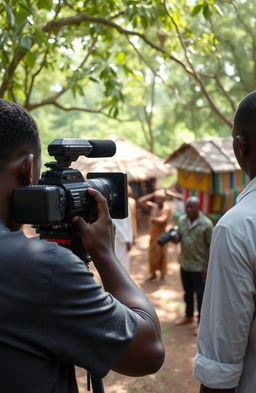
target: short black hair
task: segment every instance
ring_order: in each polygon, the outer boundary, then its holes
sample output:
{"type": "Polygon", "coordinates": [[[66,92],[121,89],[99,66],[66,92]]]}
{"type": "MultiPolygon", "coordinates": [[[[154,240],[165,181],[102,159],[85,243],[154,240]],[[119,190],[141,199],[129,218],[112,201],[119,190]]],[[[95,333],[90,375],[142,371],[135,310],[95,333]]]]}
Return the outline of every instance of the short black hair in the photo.
{"type": "Polygon", "coordinates": [[[256,138],[256,91],[254,91],[245,96],[244,98],[238,106],[235,114],[234,119],[233,131],[235,135],[239,135],[245,138],[249,139],[256,138]]]}
{"type": "Polygon", "coordinates": [[[186,202],[190,202],[194,204],[197,204],[198,206],[200,205],[200,201],[198,197],[196,196],[189,196],[186,200],[186,202]]]}
{"type": "Polygon", "coordinates": [[[23,146],[27,146],[31,147],[34,154],[40,154],[40,141],[38,128],[36,122],[28,112],[21,106],[13,102],[4,99],[0,99],[0,169],[4,167],[15,153],[19,151],[23,146]]]}

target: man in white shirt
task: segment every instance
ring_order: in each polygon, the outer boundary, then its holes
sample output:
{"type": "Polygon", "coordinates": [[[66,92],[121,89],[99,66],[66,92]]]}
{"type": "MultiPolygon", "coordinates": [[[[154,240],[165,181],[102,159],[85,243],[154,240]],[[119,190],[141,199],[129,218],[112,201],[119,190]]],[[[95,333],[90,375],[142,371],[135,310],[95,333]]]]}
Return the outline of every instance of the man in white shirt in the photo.
{"type": "Polygon", "coordinates": [[[255,371],[256,357],[256,330],[255,305],[256,287],[255,283],[256,273],[256,90],[245,97],[238,107],[234,119],[233,134],[233,148],[241,169],[249,176],[250,182],[239,196],[237,200],[237,204],[222,217],[215,228],[211,245],[209,266],[202,308],[198,341],[198,350],[195,361],[194,372],[195,377],[201,381],[200,393],[256,393],[256,375],[255,371]]]}

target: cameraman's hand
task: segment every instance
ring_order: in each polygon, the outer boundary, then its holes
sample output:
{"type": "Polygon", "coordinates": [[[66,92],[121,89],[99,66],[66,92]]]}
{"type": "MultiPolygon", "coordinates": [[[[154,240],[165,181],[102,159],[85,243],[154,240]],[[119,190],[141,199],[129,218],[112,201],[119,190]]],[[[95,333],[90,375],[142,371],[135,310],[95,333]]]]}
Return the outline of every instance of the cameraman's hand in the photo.
{"type": "Polygon", "coordinates": [[[97,204],[98,218],[92,223],[88,223],[81,217],[73,217],[73,221],[74,227],[81,235],[82,241],[85,248],[93,259],[98,259],[102,253],[107,253],[114,254],[114,248],[115,228],[112,222],[106,200],[101,194],[101,193],[93,189],[88,188],[87,192],[90,196],[94,197],[97,204]]]}

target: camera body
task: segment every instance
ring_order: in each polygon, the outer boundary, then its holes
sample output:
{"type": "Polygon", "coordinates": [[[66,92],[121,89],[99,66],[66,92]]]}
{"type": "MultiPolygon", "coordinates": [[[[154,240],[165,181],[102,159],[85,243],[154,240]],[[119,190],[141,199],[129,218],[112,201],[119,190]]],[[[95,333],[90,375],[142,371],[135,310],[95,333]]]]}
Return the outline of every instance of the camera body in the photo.
{"type": "Polygon", "coordinates": [[[81,216],[88,222],[93,222],[97,217],[97,209],[95,200],[87,192],[87,188],[92,188],[100,192],[106,198],[111,218],[126,218],[128,214],[127,174],[119,172],[115,173],[88,173],[86,181],[79,170],[70,168],[71,162],[76,161],[81,154],[90,157],[112,157],[116,151],[116,146],[114,142],[109,140],[86,140],[65,138],[67,139],[56,139],[48,145],[48,152],[55,157],[56,161],[44,164],[50,169],[43,172],[38,185],[15,188],[13,192],[13,206],[14,217],[17,222],[24,224],[33,224],[40,238],[56,242],[69,248],[83,259],[87,258],[86,253],[81,244],[79,235],[75,233],[72,224],[72,217],[77,215],[81,216]]]}
{"type": "Polygon", "coordinates": [[[179,226],[174,226],[167,231],[159,238],[158,243],[160,246],[164,246],[167,242],[171,241],[179,234],[178,227],[179,226]]]}

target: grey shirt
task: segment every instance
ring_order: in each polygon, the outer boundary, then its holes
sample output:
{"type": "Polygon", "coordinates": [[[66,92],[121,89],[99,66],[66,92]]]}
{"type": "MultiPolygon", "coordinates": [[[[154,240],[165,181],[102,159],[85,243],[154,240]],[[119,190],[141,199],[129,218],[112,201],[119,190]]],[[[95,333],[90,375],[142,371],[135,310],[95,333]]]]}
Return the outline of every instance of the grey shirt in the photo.
{"type": "Polygon", "coordinates": [[[236,393],[256,393],[256,375],[255,371],[256,357],[256,352],[255,287],[256,257],[256,177],[246,187],[237,199],[237,204],[222,217],[215,228],[211,245],[209,266],[202,308],[198,342],[198,351],[195,358],[194,375],[206,386],[213,389],[227,389],[237,387],[236,393]]]}
{"type": "Polygon", "coordinates": [[[122,304],[110,294],[102,290],[101,286],[94,281],[92,274],[81,260],[70,251],[54,243],[38,240],[25,238],[21,232],[11,232],[0,223],[0,391],[8,393],[78,393],[74,371],[74,364],[87,369],[93,375],[99,377],[105,376],[131,341],[137,329],[137,318],[135,313],[122,304]]]}

